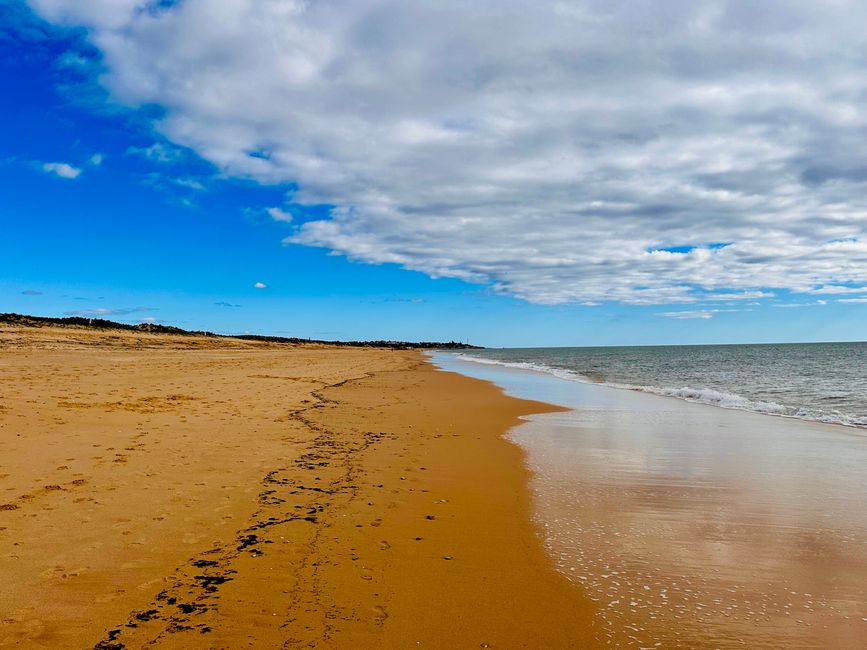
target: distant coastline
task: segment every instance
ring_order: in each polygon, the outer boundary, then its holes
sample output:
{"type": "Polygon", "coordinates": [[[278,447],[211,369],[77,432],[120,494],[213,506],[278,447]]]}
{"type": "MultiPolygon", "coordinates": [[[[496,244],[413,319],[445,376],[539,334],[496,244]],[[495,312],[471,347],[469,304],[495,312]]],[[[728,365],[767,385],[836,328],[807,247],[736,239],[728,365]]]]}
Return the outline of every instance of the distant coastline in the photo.
{"type": "Polygon", "coordinates": [[[52,326],[73,327],[98,330],[114,329],[183,336],[201,336],[261,341],[273,343],[302,344],[312,343],[338,346],[407,349],[440,349],[449,350],[472,349],[483,349],[483,347],[455,341],[442,342],[426,341],[414,342],[390,340],[352,341],[321,340],[307,338],[244,334],[220,334],[208,331],[196,331],[186,330],[174,326],[151,323],[143,323],[136,325],[127,324],[104,319],[80,317],[49,317],[25,315],[14,313],[0,313],[0,325],[9,325],[21,327],[45,327],[52,326]]]}

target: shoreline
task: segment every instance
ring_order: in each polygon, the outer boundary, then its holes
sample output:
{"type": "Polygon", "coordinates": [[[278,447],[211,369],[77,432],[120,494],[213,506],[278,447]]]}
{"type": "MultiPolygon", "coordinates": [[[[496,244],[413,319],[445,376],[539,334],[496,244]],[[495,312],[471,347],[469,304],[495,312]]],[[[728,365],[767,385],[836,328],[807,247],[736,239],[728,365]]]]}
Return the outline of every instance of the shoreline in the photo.
{"type": "Polygon", "coordinates": [[[560,572],[584,587],[586,595],[599,605],[599,622],[611,647],[776,648],[862,647],[867,641],[867,623],[863,611],[867,598],[867,521],[862,486],[867,478],[867,447],[853,430],[790,418],[768,418],[759,413],[722,408],[635,391],[616,390],[609,386],[564,380],[550,374],[462,360],[443,354],[434,359],[443,368],[497,383],[511,396],[546,400],[570,410],[529,416],[526,424],[513,430],[508,437],[526,450],[533,477],[534,513],[544,533],[545,546],[560,572]]]}
{"type": "MultiPolygon", "coordinates": [[[[603,381],[595,381],[569,369],[526,362],[510,362],[474,356],[461,351],[443,350],[436,353],[447,353],[467,362],[539,373],[560,379],[585,385],[596,386],[665,398],[709,407],[805,422],[864,431],[867,436],[867,424],[845,421],[839,419],[801,416],[796,414],[783,413],[746,406],[728,405],[711,400],[682,396],[670,393],[685,390],[699,393],[708,391],[745,401],[750,404],[757,404],[753,400],[735,393],[727,393],[713,389],[697,389],[687,386],[679,388],[668,388],[656,386],[642,386],[603,381]]],[[[781,408],[794,408],[779,404],[772,405],[781,408]]]]}
{"type": "Polygon", "coordinates": [[[522,450],[503,436],[523,415],[557,408],[507,397],[494,384],[438,371],[417,352],[274,345],[258,342],[169,341],[160,335],[40,331],[29,348],[25,329],[2,330],[0,377],[6,389],[0,407],[0,569],[9,578],[0,598],[0,644],[21,647],[93,646],[108,650],[154,645],[169,647],[410,647],[592,647],[594,606],[557,571],[545,552],[530,511],[527,470],[522,450]]]}

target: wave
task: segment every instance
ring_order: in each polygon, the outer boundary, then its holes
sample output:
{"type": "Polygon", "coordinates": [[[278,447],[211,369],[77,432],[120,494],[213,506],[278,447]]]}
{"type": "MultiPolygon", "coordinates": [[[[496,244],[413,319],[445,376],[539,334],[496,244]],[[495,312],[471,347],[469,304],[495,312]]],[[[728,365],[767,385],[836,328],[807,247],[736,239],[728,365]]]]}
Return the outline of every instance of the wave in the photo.
{"type": "Polygon", "coordinates": [[[454,353],[457,358],[475,363],[501,366],[544,373],[563,379],[587,384],[602,385],[616,389],[636,391],[729,409],[753,412],[769,415],[861,428],[867,428],[867,417],[859,417],[818,411],[804,407],[790,407],[771,401],[753,400],[737,394],[706,388],[679,387],[679,388],[626,384],[604,381],[596,381],[578,372],[534,362],[510,362],[475,356],[465,353],[454,353]]]}

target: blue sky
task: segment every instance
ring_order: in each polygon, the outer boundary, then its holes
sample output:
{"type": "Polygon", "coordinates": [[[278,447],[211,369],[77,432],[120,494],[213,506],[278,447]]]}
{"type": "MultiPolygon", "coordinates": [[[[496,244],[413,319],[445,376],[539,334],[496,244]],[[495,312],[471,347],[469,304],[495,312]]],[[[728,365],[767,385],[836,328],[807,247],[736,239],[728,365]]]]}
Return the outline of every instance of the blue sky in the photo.
{"type": "MultiPolygon", "coordinates": [[[[630,97],[634,61],[621,61],[633,25],[589,2],[572,32],[546,29],[547,14],[537,14],[519,34],[529,52],[535,35],[567,41],[600,22],[624,45],[592,44],[575,61],[594,55],[608,67],[605,77],[571,64],[546,79],[500,53],[481,16],[459,16],[467,27],[449,40],[450,62],[439,41],[456,23],[456,15],[416,15],[403,4],[386,13],[360,1],[332,16],[298,8],[289,15],[272,2],[161,3],[117,2],[42,0],[0,4],[0,226],[0,311],[57,316],[83,313],[125,322],[157,321],[188,328],[334,339],[466,340],[485,345],[593,345],[840,340],[864,340],[867,287],[864,195],[867,165],[860,146],[826,147],[823,141],[863,143],[864,117],[847,111],[863,96],[865,82],[840,62],[842,44],[864,57],[864,38],[809,19],[809,6],[793,3],[766,17],[766,31],[810,29],[817,63],[799,70],[778,51],[748,79],[704,37],[685,34],[682,42],[666,42],[681,23],[678,15],[646,45],[660,52],[689,46],[708,58],[706,70],[673,73],[666,64],[650,72],[659,82],[630,97]],[[742,90],[769,80],[780,83],[758,116],[735,105],[741,100],[753,110],[758,97],[742,90]],[[689,112],[689,121],[711,124],[713,130],[666,126],[689,112]],[[260,44],[275,21],[284,40],[265,50],[260,44]],[[726,91],[725,112],[696,91],[726,91]],[[655,94],[664,83],[682,95],[676,104],[655,94]],[[834,77],[816,90],[816,78],[828,76],[822,56],[833,62],[834,77]],[[363,70],[344,59],[349,50],[362,53],[363,70]],[[424,39],[396,37],[424,25],[424,39]],[[802,97],[803,112],[785,112],[794,97],[802,97]],[[473,52],[487,47],[493,59],[475,61],[473,52]],[[835,103],[812,108],[825,90],[835,103]],[[592,92],[581,90],[588,74],[598,83],[592,92]],[[559,120],[570,137],[548,130],[559,120]],[[509,90],[524,80],[530,95],[509,90]],[[653,121],[633,109],[650,105],[653,121]],[[559,97],[576,115],[554,108],[559,97]],[[475,80],[467,90],[462,77],[468,69],[475,80]],[[239,33],[224,33],[240,20],[239,33]]],[[[683,5],[684,16],[699,6],[730,9],[707,28],[724,43],[756,17],[738,15],[739,2],[683,5]]],[[[506,32],[525,20],[503,11],[506,32]]]]}

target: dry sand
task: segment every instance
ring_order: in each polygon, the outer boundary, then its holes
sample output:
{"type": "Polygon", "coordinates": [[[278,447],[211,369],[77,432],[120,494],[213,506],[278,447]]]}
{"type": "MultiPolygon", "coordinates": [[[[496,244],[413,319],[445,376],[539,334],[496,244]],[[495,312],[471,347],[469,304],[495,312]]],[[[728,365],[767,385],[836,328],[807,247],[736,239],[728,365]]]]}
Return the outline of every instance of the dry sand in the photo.
{"type": "Polygon", "coordinates": [[[594,610],[586,597],[552,569],[531,523],[522,452],[500,437],[522,414],[550,409],[545,405],[505,397],[491,384],[434,370],[418,352],[280,345],[235,340],[51,328],[6,328],[0,338],[0,646],[31,648],[139,648],[144,646],[196,648],[411,648],[589,648],[594,610]]]}

